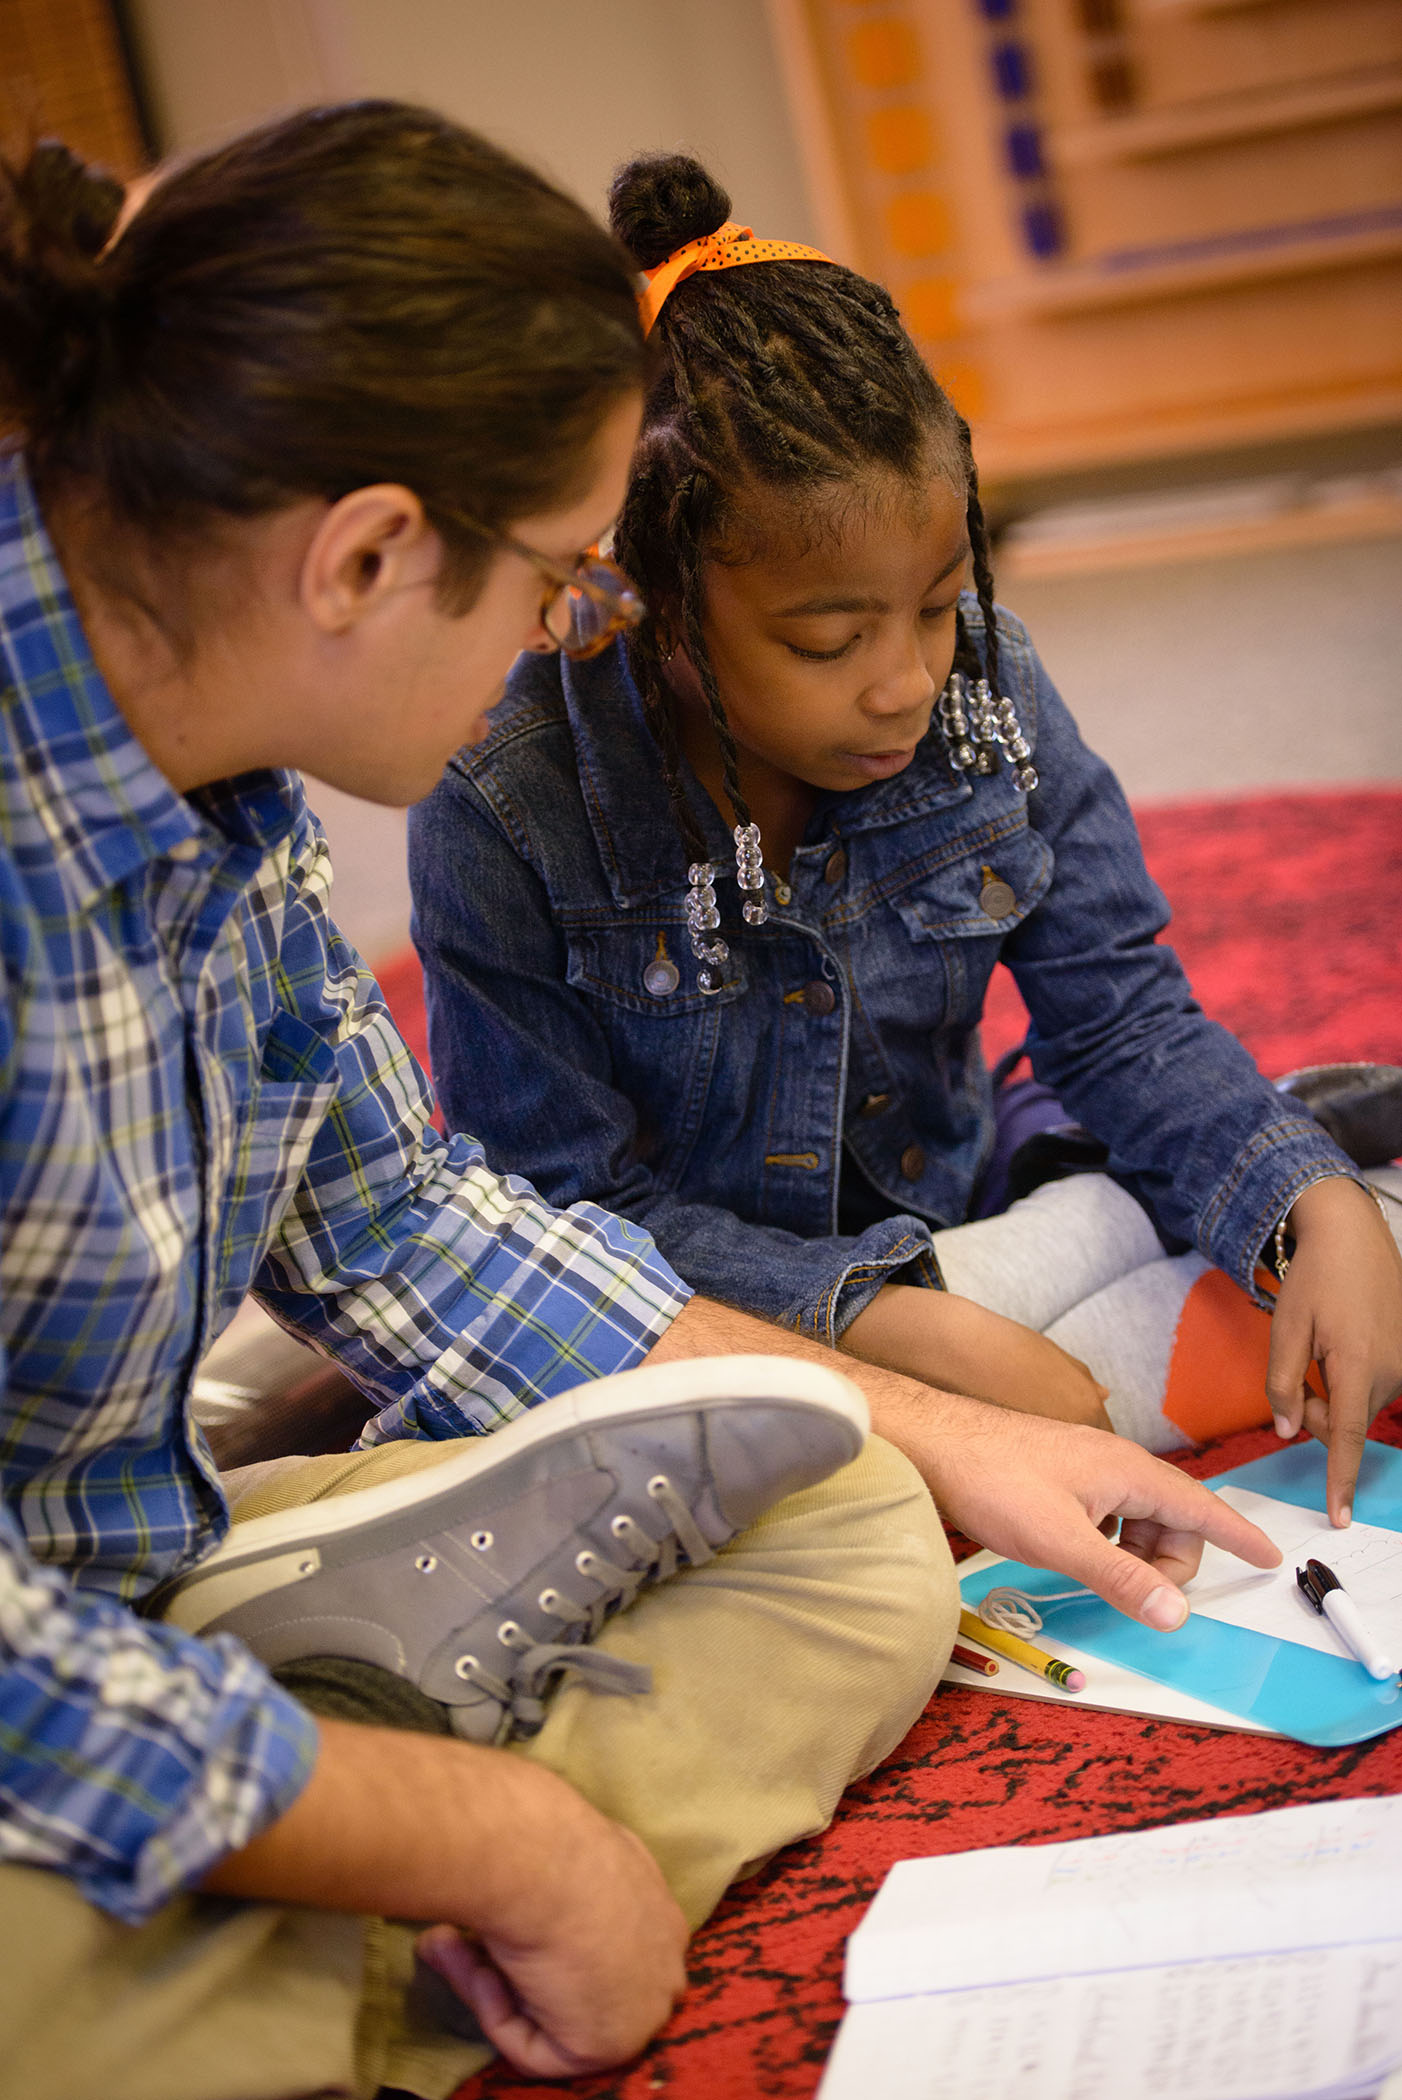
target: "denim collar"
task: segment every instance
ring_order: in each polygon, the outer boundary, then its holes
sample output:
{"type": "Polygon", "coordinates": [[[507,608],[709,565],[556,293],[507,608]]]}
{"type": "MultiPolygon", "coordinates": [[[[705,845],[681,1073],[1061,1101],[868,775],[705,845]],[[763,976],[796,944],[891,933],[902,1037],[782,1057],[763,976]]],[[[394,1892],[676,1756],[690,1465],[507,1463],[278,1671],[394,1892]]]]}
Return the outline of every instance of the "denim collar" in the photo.
{"type": "MultiPolygon", "coordinates": [[[[571,730],[585,807],[616,905],[625,909],[686,885],[685,857],[663,780],[658,750],[643,714],[641,700],[620,640],[598,657],[584,662],[545,658],[526,674],[532,681],[548,674],[558,681],[571,730]]],[[[805,845],[900,824],[965,798],[970,790],[952,771],[941,732],[933,723],[910,766],[892,779],[847,793],[820,796],[804,836],[805,845]]],[[[717,864],[725,866],[734,850],[729,830],[684,758],[681,771],[685,791],[717,864]]]]}
{"type": "Polygon", "coordinates": [[[0,827],[15,846],[41,850],[78,910],[143,864],[194,842],[208,850],[234,843],[264,853],[291,833],[297,800],[292,775],[258,772],[183,796],[164,778],[128,725],[97,667],[47,531],[21,454],[12,452],[0,457],[0,728],[18,760],[0,779],[0,827]]]}

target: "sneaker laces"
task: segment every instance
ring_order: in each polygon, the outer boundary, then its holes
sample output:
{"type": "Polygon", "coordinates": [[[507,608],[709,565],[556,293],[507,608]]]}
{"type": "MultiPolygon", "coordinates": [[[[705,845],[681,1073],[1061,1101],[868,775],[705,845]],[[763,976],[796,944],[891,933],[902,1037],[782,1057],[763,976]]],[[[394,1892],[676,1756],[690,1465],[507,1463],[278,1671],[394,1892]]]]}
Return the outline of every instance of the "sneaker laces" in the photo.
{"type": "Polygon", "coordinates": [[[658,1540],[624,1512],[610,1521],[610,1534],[631,1556],[626,1565],[593,1548],[581,1548],[574,1558],[577,1571],[597,1587],[597,1594],[585,1604],[550,1585],[536,1599],[543,1612],[582,1632],[573,1640],[546,1642],[535,1640],[515,1620],[505,1620],[498,1629],[497,1640],[518,1659],[502,1673],[470,1653],[459,1657],[454,1666],[457,1677],[499,1704],[503,1713],[495,1742],[536,1734],[545,1721],[545,1696],[564,1675],[575,1675],[600,1691],[634,1695],[652,1689],[652,1671],[587,1646],[610,1617],[631,1603],[644,1583],[666,1579],[676,1572],[683,1554],[687,1565],[702,1566],[715,1555],[684,1499],[665,1474],[657,1474],[647,1484],[647,1495],[666,1517],[669,1530],[658,1540]]]}
{"type": "Polygon", "coordinates": [[[457,1677],[501,1705],[502,1716],[495,1740],[498,1745],[514,1737],[528,1737],[538,1733],[546,1717],[545,1697],[567,1673],[588,1680],[595,1690],[635,1695],[652,1689],[651,1669],[587,1647],[534,1641],[516,1622],[507,1620],[498,1628],[498,1640],[519,1658],[507,1675],[498,1674],[471,1654],[460,1656],[454,1666],[457,1677]]]}
{"type": "Polygon", "coordinates": [[[679,1546],[687,1565],[698,1567],[714,1558],[714,1550],[697,1524],[687,1504],[665,1474],[658,1474],[647,1482],[647,1494],[668,1519],[668,1531],[657,1540],[625,1512],[614,1516],[609,1526],[612,1537],[627,1549],[632,1559],[625,1565],[594,1548],[582,1548],[574,1558],[578,1572],[597,1586],[598,1594],[584,1604],[552,1585],[540,1591],[537,1603],[546,1614],[583,1629],[582,1640],[593,1640],[607,1619],[632,1603],[644,1583],[667,1580],[679,1567],[679,1546]]]}

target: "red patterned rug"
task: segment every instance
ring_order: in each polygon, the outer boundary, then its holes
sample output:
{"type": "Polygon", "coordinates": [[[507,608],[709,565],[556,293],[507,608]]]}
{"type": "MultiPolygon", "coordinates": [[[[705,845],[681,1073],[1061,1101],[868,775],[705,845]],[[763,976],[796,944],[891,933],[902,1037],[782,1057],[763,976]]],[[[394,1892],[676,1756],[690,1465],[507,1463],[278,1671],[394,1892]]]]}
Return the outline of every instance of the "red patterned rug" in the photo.
{"type": "MultiPolygon", "coordinates": [[[[897,1753],[847,1797],[833,1827],[731,1894],[691,1947],[691,1988],[679,2013],[638,2064],[570,2086],[580,2100],[804,2100],[814,2092],[839,2016],[842,1948],[889,1866],[902,1857],[1083,1836],[1345,1795],[1383,1794],[1402,1788],[1402,1733],[1333,1753],[1259,1737],[941,1689],[897,1753]]],[[[1173,937],[1205,1009],[1232,1028],[1273,1075],[1300,1063],[1365,1057],[1402,1064],[1402,792],[1356,792],[1197,802],[1139,812],[1150,867],[1175,907],[1173,937]]],[[[1247,1431],[1198,1452],[1184,1468],[1203,1478],[1275,1448],[1270,1431],[1247,1431]]],[[[520,2079],[498,2067],[463,2086],[458,2100],[549,2100],[561,2087],[520,2079]]],[[[422,1003],[412,957],[380,975],[414,1047],[423,1049],[422,1003]]],[[[1019,1038],[1019,1001],[1001,971],[987,1027],[990,1055],[1019,1038]]],[[[1402,1446],[1402,1402],[1381,1416],[1375,1433],[1402,1446]]]]}

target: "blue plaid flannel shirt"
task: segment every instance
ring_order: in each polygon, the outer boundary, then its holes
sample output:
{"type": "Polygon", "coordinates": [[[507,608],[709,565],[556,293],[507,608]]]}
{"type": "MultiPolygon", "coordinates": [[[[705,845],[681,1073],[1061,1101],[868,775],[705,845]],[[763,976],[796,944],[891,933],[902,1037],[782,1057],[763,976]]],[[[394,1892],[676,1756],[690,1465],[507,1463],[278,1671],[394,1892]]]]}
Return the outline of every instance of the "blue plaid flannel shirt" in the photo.
{"type": "Polygon", "coordinates": [[[247,1840],[296,1798],[316,1750],[313,1721],[232,1638],[197,1641],[132,1610],[162,1582],[195,1564],[228,1530],[227,1504],[187,1399],[194,1366],[251,1287],[281,1322],[342,1362],[379,1409],[366,1439],[486,1432],[551,1394],[639,1362],[689,1296],[642,1230],[586,1203],[555,1211],[524,1182],[491,1173],[476,1143],[432,1131],[425,1086],[369,975],[329,920],[327,849],[295,775],[266,773],[181,798],[144,755],[96,671],[18,455],[0,457],[0,1342],[0,1859],[61,1871],[106,1912],[136,1922],[247,1840]]]}

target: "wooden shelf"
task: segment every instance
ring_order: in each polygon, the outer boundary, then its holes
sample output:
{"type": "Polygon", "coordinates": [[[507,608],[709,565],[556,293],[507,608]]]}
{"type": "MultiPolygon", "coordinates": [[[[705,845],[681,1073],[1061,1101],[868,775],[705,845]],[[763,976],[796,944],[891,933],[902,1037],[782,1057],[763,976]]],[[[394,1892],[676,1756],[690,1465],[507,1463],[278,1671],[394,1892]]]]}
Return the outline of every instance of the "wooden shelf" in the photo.
{"type": "Polygon", "coordinates": [[[1248,246],[1245,237],[1207,253],[1160,262],[1104,262],[1050,267],[966,288],[961,299],[961,314],[971,326],[1015,318],[1048,318],[1162,300],[1229,287],[1392,260],[1402,254],[1402,208],[1398,207],[1398,222],[1335,235],[1274,238],[1276,229],[1263,229],[1248,246]]]}
{"type": "Polygon", "coordinates": [[[1054,164],[1070,169],[1159,156],[1349,120],[1402,107],[1402,66],[1389,65],[1321,82],[1205,98],[1201,101],[1051,131],[1047,140],[1054,164]]]}
{"type": "Polygon", "coordinates": [[[1378,538],[1402,537],[1402,495],[1381,487],[1333,500],[1284,499],[1276,506],[1243,507],[1241,515],[1190,519],[1191,499],[1185,497],[1183,521],[1157,524],[1148,519],[1138,529],[1128,519],[1098,532],[1088,517],[1085,530],[1054,533],[1014,527],[998,550],[996,564],[999,582],[1073,575],[1378,538]]]}
{"type": "Polygon", "coordinates": [[[1204,407],[1201,403],[1160,410],[1128,422],[1121,416],[1064,415],[1052,421],[1008,420],[977,425],[974,435],[982,482],[995,506],[1001,485],[1091,469],[1266,445],[1310,431],[1313,435],[1389,429],[1402,425],[1402,373],[1370,384],[1315,388],[1204,407]]]}
{"type": "MultiPolygon", "coordinates": [[[[1298,0],[1132,0],[1134,14],[1143,21],[1172,15],[1204,17],[1238,12],[1259,7],[1298,4],[1298,0]]],[[[1328,0],[1320,0],[1320,4],[1328,5],[1328,0]]]]}

